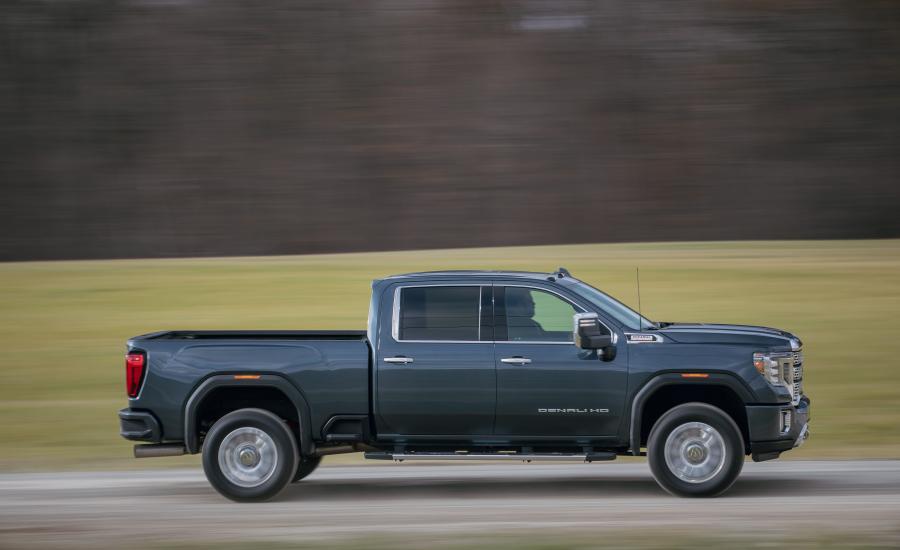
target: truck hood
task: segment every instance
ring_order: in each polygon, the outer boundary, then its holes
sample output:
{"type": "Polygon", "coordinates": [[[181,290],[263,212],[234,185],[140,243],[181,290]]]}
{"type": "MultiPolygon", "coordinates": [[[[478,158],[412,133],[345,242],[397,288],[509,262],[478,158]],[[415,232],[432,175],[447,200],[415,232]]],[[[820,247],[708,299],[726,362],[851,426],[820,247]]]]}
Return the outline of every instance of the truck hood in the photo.
{"type": "Polygon", "coordinates": [[[676,342],[697,344],[708,343],[720,344],[725,343],[765,345],[771,347],[787,347],[798,350],[802,345],[800,339],[791,333],[783,330],[768,327],[745,325],[694,323],[662,323],[663,327],[657,331],[676,342]]]}

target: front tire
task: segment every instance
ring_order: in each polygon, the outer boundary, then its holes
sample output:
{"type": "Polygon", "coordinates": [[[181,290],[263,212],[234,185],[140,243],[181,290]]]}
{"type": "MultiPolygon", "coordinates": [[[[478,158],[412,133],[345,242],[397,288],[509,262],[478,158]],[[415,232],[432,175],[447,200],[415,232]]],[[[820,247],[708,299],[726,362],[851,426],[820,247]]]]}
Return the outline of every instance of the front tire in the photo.
{"type": "Polygon", "coordinates": [[[673,495],[685,497],[712,497],[723,493],[734,483],[741,471],[744,460],[744,447],[740,430],[732,418],[719,408],[703,403],[687,403],[673,408],[661,416],[653,426],[647,444],[650,467],[654,477],[661,487],[673,495]]]}
{"type": "Polygon", "coordinates": [[[229,499],[241,502],[268,500],[276,495],[288,485],[297,469],[298,461],[298,449],[296,439],[286,423],[273,413],[262,409],[247,408],[238,410],[225,415],[214,424],[207,434],[203,444],[202,462],[207,479],[218,492],[229,499]]]}

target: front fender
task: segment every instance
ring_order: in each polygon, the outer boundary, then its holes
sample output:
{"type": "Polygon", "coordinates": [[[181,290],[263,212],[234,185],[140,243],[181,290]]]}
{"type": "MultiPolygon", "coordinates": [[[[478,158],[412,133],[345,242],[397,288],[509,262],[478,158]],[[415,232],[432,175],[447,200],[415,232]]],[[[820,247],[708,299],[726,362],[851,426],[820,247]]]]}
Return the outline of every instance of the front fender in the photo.
{"type": "Polygon", "coordinates": [[[751,389],[737,376],[727,373],[703,373],[707,377],[701,378],[686,378],[680,373],[668,373],[657,375],[646,382],[635,395],[632,403],[629,436],[629,448],[633,456],[640,456],[640,434],[642,415],[646,402],[651,398],[656,391],[663,387],[676,384],[681,385],[723,386],[732,390],[746,403],[753,402],[751,389]]]}

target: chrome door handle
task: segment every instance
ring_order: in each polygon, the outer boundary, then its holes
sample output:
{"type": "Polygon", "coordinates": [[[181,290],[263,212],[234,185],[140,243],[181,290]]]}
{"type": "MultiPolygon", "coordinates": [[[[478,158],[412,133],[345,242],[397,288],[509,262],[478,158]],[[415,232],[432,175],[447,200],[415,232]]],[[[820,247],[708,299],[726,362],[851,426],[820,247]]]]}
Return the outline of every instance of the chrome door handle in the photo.
{"type": "Polygon", "coordinates": [[[507,358],[502,358],[501,361],[502,363],[522,365],[531,363],[531,359],[523,357],[511,357],[507,358]]]}
{"type": "Polygon", "coordinates": [[[406,364],[414,362],[414,358],[408,357],[399,356],[397,357],[387,357],[383,358],[384,363],[402,364],[406,364]]]}

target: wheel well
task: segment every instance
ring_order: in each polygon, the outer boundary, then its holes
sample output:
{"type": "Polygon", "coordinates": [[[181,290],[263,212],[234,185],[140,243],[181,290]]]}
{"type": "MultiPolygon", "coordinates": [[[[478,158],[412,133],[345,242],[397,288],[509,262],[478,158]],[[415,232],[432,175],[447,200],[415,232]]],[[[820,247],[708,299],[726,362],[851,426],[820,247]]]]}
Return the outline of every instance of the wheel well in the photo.
{"type": "Polygon", "coordinates": [[[663,386],[652,394],[644,405],[641,417],[640,442],[642,446],[646,444],[650,431],[657,420],[667,411],[676,406],[691,402],[701,402],[709,404],[721,409],[733,419],[740,429],[744,443],[746,453],[749,448],[749,432],[745,405],[742,399],[731,389],[725,386],[709,385],[695,385],[673,385],[663,386]]]}
{"type": "Polygon", "coordinates": [[[257,408],[267,410],[285,420],[299,441],[299,417],[296,407],[282,391],[273,387],[219,387],[209,392],[198,405],[193,428],[198,435],[198,442],[202,440],[213,424],[228,413],[245,408],[257,408]]]}

